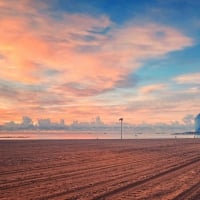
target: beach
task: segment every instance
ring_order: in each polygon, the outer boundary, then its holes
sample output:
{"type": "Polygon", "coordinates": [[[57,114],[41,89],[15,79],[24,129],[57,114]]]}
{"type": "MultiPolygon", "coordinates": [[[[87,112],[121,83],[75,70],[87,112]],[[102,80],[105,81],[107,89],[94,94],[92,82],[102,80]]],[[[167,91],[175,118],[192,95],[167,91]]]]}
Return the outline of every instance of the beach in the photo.
{"type": "Polygon", "coordinates": [[[200,139],[181,139],[141,139],[119,140],[108,139],[104,140],[97,139],[89,140],[4,140],[0,141],[0,200],[23,199],[80,199],[84,200],[113,199],[194,199],[200,199],[200,166],[200,157],[199,153],[200,149],[200,139]]]}

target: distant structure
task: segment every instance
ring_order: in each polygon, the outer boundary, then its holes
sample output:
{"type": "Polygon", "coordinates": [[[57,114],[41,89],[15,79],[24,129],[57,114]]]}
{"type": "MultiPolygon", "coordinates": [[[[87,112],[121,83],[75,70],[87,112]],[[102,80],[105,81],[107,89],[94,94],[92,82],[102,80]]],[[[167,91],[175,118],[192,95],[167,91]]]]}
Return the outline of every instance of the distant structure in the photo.
{"type": "Polygon", "coordinates": [[[195,132],[199,134],[200,134],[200,114],[198,114],[195,119],[195,132]]]}

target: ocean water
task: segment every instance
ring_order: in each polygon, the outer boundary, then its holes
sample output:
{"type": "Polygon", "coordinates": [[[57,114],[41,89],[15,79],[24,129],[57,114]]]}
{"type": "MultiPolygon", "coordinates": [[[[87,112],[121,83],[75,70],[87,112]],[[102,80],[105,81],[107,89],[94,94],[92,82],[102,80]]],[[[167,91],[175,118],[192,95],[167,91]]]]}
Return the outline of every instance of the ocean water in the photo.
{"type": "MultiPolygon", "coordinates": [[[[3,131],[5,132],[0,132],[0,140],[33,140],[58,139],[120,139],[121,137],[121,133],[116,131],[64,131],[13,131],[7,132],[3,131]]],[[[136,133],[132,132],[128,131],[130,132],[123,132],[123,139],[154,139],[159,138],[163,139],[168,138],[166,139],[173,138],[192,138],[197,137],[191,134],[180,134],[176,135],[168,133],[136,133]]]]}

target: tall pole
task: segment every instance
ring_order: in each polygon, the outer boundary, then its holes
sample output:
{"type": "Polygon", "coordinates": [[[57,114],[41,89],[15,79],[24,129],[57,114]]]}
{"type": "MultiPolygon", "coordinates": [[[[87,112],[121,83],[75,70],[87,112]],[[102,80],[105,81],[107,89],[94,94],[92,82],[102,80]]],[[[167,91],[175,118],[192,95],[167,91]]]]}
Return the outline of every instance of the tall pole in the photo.
{"type": "Polygon", "coordinates": [[[122,119],[121,121],[121,140],[122,138],[122,119]]]}
{"type": "Polygon", "coordinates": [[[123,118],[118,119],[121,121],[121,141],[122,139],[122,126],[123,118]]]}

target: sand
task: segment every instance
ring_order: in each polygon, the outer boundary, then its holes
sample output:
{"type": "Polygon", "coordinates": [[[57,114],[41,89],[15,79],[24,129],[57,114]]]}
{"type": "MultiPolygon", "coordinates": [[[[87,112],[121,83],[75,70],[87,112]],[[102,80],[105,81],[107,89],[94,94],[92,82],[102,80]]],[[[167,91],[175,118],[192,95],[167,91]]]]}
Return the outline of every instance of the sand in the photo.
{"type": "Polygon", "coordinates": [[[0,141],[0,200],[9,199],[9,200],[24,199],[68,199],[72,200],[79,199],[85,200],[112,199],[116,200],[123,199],[137,200],[138,199],[173,199],[177,200],[182,199],[200,199],[200,139],[154,139],[150,140],[58,140],[0,141]]]}

